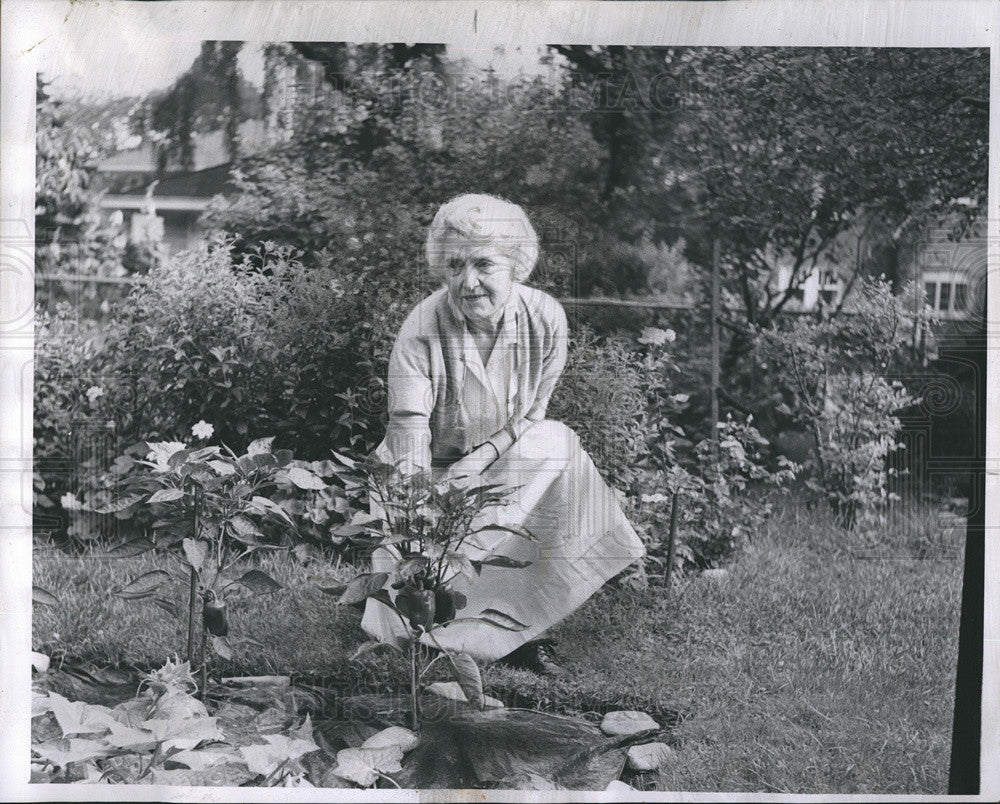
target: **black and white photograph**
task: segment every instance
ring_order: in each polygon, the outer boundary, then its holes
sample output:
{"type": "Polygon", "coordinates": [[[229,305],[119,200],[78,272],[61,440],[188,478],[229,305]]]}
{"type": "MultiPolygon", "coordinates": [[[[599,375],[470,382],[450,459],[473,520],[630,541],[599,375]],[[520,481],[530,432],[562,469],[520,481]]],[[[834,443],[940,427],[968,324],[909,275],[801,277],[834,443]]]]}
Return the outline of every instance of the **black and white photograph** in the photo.
{"type": "Polygon", "coordinates": [[[415,800],[413,794],[551,801],[597,791],[601,800],[853,797],[993,800],[997,788],[997,579],[997,490],[990,486],[996,358],[986,308],[997,257],[997,187],[989,187],[991,80],[1000,16],[977,3],[930,3],[910,17],[901,3],[825,4],[828,28],[788,3],[250,3],[5,3],[4,75],[2,260],[4,721],[4,800],[103,800],[125,795],[138,800],[415,800]]]}

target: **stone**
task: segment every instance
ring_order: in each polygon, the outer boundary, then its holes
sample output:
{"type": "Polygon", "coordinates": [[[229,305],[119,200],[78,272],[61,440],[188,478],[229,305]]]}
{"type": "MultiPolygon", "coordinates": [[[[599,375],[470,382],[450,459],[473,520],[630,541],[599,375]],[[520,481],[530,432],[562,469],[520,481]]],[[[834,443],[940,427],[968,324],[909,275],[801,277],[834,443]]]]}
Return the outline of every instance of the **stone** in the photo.
{"type": "Polygon", "coordinates": [[[624,736],[650,730],[658,730],[660,725],[646,713],[637,711],[614,711],[606,714],[602,720],[600,728],[605,734],[613,736],[624,736]]]}
{"type": "Polygon", "coordinates": [[[637,789],[619,780],[612,780],[605,789],[605,792],[619,793],[636,792],[637,789]]]}
{"type": "Polygon", "coordinates": [[[715,568],[713,569],[706,569],[701,573],[704,578],[715,580],[725,580],[728,576],[728,570],[720,568],[715,568]]]}
{"type": "Polygon", "coordinates": [[[398,745],[405,753],[415,748],[419,740],[418,736],[410,730],[400,726],[392,726],[373,735],[363,742],[361,748],[383,748],[393,745],[398,745]]]}
{"type": "Polygon", "coordinates": [[[50,663],[50,657],[39,652],[31,651],[31,662],[33,669],[40,673],[47,673],[50,663]]]}
{"type": "MultiPolygon", "coordinates": [[[[451,700],[467,702],[465,694],[458,682],[436,682],[427,686],[426,691],[451,700]]],[[[503,702],[493,697],[487,695],[484,696],[485,704],[485,708],[502,708],[505,706],[503,702]]]]}
{"type": "Polygon", "coordinates": [[[627,753],[627,764],[630,769],[638,771],[648,771],[657,770],[667,763],[674,753],[672,748],[666,744],[661,742],[651,743],[631,746],[627,753]]]}

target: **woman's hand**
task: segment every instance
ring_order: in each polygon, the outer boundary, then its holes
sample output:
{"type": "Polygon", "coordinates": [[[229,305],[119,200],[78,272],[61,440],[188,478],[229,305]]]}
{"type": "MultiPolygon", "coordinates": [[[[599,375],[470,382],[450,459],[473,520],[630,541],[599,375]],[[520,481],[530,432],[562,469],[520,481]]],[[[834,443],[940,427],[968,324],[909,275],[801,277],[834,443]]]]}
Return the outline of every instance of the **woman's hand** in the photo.
{"type": "Polygon", "coordinates": [[[471,452],[450,466],[444,477],[445,480],[456,480],[464,478],[470,480],[483,472],[499,457],[496,449],[491,443],[487,442],[471,452]]]}

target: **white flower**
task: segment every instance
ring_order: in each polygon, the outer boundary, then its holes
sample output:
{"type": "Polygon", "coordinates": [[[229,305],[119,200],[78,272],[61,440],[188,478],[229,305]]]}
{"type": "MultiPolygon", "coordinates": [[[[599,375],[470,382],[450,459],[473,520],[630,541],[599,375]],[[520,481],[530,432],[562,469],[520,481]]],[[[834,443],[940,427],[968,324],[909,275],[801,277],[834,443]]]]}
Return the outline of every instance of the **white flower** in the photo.
{"type": "Polygon", "coordinates": [[[639,343],[648,345],[661,346],[668,342],[673,342],[676,338],[676,333],[671,329],[663,329],[652,327],[645,327],[642,332],[638,340],[639,343]]]}
{"type": "Polygon", "coordinates": [[[92,386],[86,391],[86,395],[91,403],[94,403],[96,399],[104,395],[103,387],[96,386],[92,386]]]}
{"type": "Polygon", "coordinates": [[[81,510],[82,506],[75,496],[72,492],[66,492],[60,499],[61,506],[66,510],[81,510]]]}
{"type": "Polygon", "coordinates": [[[679,393],[681,394],[675,394],[671,396],[672,401],[677,404],[683,404],[689,401],[689,394],[679,393]]]}
{"type": "Polygon", "coordinates": [[[214,434],[214,426],[201,420],[192,427],[192,434],[195,438],[202,439],[208,439],[214,434]]]}

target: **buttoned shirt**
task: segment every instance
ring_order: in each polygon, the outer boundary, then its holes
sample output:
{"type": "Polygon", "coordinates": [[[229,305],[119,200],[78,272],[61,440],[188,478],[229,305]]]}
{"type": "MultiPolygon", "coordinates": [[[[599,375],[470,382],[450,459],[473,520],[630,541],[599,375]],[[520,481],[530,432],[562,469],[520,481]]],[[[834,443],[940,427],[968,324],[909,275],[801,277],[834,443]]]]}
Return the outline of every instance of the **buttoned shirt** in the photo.
{"type": "Polygon", "coordinates": [[[565,313],[554,297],[516,282],[500,316],[497,340],[485,365],[464,317],[451,302],[445,287],[440,289],[416,306],[401,326],[390,357],[388,383],[388,421],[386,437],[380,450],[388,460],[402,461],[408,470],[448,465],[485,442],[493,443],[500,455],[522,436],[533,423],[544,419],[548,402],[566,362],[568,329],[565,313]]]}

